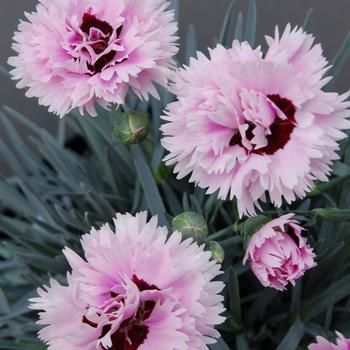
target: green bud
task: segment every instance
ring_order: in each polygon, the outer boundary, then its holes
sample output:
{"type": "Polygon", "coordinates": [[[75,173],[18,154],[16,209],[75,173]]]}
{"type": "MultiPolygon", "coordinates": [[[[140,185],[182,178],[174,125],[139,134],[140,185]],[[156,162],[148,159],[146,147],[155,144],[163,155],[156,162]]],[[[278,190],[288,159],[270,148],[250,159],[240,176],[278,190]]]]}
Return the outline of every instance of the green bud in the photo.
{"type": "Polygon", "coordinates": [[[140,143],[145,139],[149,132],[149,118],[147,114],[140,112],[130,112],[128,113],[117,113],[117,118],[116,122],[114,126],[114,134],[119,138],[121,142],[127,145],[140,143]]]}
{"type": "Polygon", "coordinates": [[[208,234],[208,227],[206,222],[204,218],[199,214],[195,212],[189,212],[185,212],[175,217],[172,222],[172,227],[173,231],[178,231],[182,233],[184,239],[191,238],[200,243],[204,242],[206,237],[208,234]]]}
{"type": "Polygon", "coordinates": [[[225,253],[223,248],[218,242],[214,241],[210,241],[206,243],[205,248],[206,250],[211,252],[212,254],[212,259],[218,263],[218,264],[222,264],[224,260],[225,256],[225,253]]]}

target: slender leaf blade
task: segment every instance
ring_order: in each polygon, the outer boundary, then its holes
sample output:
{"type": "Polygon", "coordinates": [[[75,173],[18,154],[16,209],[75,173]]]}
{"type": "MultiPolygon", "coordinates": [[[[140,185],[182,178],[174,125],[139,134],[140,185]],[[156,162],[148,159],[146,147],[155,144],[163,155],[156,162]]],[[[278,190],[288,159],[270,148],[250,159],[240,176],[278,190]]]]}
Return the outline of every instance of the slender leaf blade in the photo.
{"type": "Polygon", "coordinates": [[[164,225],[169,226],[168,222],[165,215],[166,214],[166,210],[157,186],[155,182],[154,177],[149,167],[144,158],[144,156],[139,145],[132,145],[131,148],[132,155],[138,177],[143,189],[148,206],[152,215],[158,215],[159,220],[160,224],[164,225]]]}
{"type": "Polygon", "coordinates": [[[223,24],[219,38],[219,43],[220,43],[225,46],[227,46],[229,43],[230,30],[231,30],[233,19],[234,10],[235,0],[232,0],[228,8],[223,24]]]}
{"type": "Polygon", "coordinates": [[[254,0],[250,0],[249,2],[248,17],[247,15],[246,31],[245,40],[252,46],[254,46],[255,40],[256,31],[257,19],[257,14],[256,1],[254,0]]]}
{"type": "Polygon", "coordinates": [[[276,350],[293,350],[297,349],[297,347],[304,334],[305,328],[305,327],[302,321],[298,318],[297,318],[282,341],[279,345],[276,350]]]}

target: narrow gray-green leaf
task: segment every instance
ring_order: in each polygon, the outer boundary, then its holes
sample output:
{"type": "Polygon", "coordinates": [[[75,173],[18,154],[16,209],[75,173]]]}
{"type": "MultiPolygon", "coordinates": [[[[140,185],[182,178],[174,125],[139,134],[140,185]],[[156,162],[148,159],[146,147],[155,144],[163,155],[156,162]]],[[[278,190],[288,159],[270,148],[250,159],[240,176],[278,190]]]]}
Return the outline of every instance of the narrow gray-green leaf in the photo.
{"type": "Polygon", "coordinates": [[[244,22],[242,13],[240,12],[237,19],[235,31],[234,38],[239,41],[242,42],[243,40],[243,28],[244,22]]]}
{"type": "Polygon", "coordinates": [[[149,167],[144,158],[143,153],[139,145],[132,145],[131,148],[133,159],[138,177],[143,189],[148,206],[152,215],[158,215],[160,225],[170,226],[165,216],[166,210],[154,178],[152,173],[149,167]]]}
{"type": "Polygon", "coordinates": [[[3,109],[6,113],[7,114],[15,119],[30,130],[32,132],[38,135],[40,135],[41,128],[31,120],[31,119],[15,110],[12,108],[6,105],[3,108],[3,109]]]}
{"type": "Polygon", "coordinates": [[[310,319],[326,310],[331,303],[335,303],[340,300],[350,295],[350,276],[348,275],[340,280],[336,281],[327,288],[322,290],[322,292],[307,300],[303,304],[301,308],[303,314],[305,319],[310,319]]]}
{"type": "Polygon", "coordinates": [[[88,228],[84,223],[83,220],[78,219],[74,214],[74,211],[72,210],[69,211],[64,209],[57,205],[56,204],[55,208],[58,214],[64,223],[70,226],[79,230],[83,233],[87,232],[88,228]]]}
{"type": "Polygon", "coordinates": [[[0,314],[6,314],[10,313],[11,310],[10,305],[6,296],[2,288],[0,288],[0,314]]]}
{"type": "Polygon", "coordinates": [[[36,158],[23,141],[21,137],[11,122],[6,115],[1,112],[0,113],[1,120],[5,127],[7,135],[13,147],[23,163],[26,167],[32,171],[36,169],[35,165],[38,164],[36,158]]]}
{"type": "Polygon", "coordinates": [[[246,338],[244,334],[239,334],[236,339],[237,350],[249,350],[249,345],[246,338]]]}
{"type": "Polygon", "coordinates": [[[23,195],[13,186],[6,182],[5,178],[0,177],[0,202],[1,202],[12,209],[26,215],[33,216],[36,214],[34,209],[23,195]]]}
{"type": "Polygon", "coordinates": [[[13,153],[8,146],[4,143],[2,139],[0,139],[0,153],[2,157],[3,157],[7,164],[15,174],[19,175],[23,173],[24,171],[23,167],[22,166],[13,153]]]}
{"type": "Polygon", "coordinates": [[[241,302],[240,298],[239,281],[236,272],[232,266],[229,270],[229,280],[228,284],[229,294],[229,298],[230,312],[234,325],[238,329],[240,329],[242,325],[241,314],[241,302]]]}
{"type": "Polygon", "coordinates": [[[297,349],[298,345],[304,334],[304,325],[298,317],[297,319],[293,324],[284,338],[277,348],[276,350],[293,350],[297,349]]]}
{"type": "Polygon", "coordinates": [[[230,35],[230,31],[232,26],[234,10],[235,0],[232,0],[228,8],[223,24],[219,38],[219,43],[220,43],[225,46],[229,45],[230,38],[229,40],[230,35]]]}
{"type": "Polygon", "coordinates": [[[245,40],[252,46],[254,46],[255,40],[256,30],[257,18],[257,14],[256,1],[254,0],[249,0],[249,6],[247,19],[245,40]]]}
{"type": "Polygon", "coordinates": [[[314,11],[314,8],[313,7],[309,9],[305,17],[302,27],[305,30],[307,30],[314,11]]]}
{"type": "Polygon", "coordinates": [[[335,57],[332,62],[332,68],[328,71],[328,75],[332,76],[333,78],[332,82],[326,86],[329,88],[331,87],[335,79],[338,75],[343,67],[350,54],[350,33],[348,33],[341,46],[335,57]]]}
{"type": "Polygon", "coordinates": [[[29,186],[22,181],[20,181],[19,185],[21,189],[30,203],[30,204],[35,211],[36,213],[36,217],[41,217],[50,224],[54,224],[55,222],[52,213],[47,205],[41,198],[37,196],[29,186]]]}
{"type": "Polygon", "coordinates": [[[183,210],[182,211],[182,207],[173,189],[168,183],[164,182],[162,185],[163,190],[171,211],[171,214],[175,216],[180,214],[183,210]]]}
{"type": "Polygon", "coordinates": [[[191,57],[196,58],[197,46],[197,38],[195,29],[193,25],[191,23],[188,28],[186,39],[186,46],[185,55],[186,63],[189,63],[189,61],[191,57]]]}
{"type": "Polygon", "coordinates": [[[11,79],[11,76],[8,70],[2,65],[0,65],[0,74],[1,74],[6,77],[6,78],[11,79]]]}
{"type": "Polygon", "coordinates": [[[66,119],[60,119],[58,123],[57,133],[57,137],[58,143],[62,146],[64,146],[66,138],[66,119]]]}

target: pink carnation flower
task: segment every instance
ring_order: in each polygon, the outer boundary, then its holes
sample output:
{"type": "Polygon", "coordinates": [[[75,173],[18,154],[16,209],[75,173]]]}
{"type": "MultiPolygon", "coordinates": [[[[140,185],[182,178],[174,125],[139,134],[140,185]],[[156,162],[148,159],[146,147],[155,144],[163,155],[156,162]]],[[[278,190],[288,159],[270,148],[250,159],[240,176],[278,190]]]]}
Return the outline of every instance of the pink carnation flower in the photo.
{"type": "Polygon", "coordinates": [[[52,279],[51,285],[39,290],[39,297],[31,300],[31,308],[41,310],[39,324],[46,326],[39,333],[41,339],[46,342],[50,350],[68,349],[73,350],[154,350],[158,349],[179,350],[208,349],[207,344],[214,343],[219,334],[213,326],[223,322],[224,318],[220,315],[224,310],[220,293],[224,286],[223,282],[212,280],[221,273],[220,266],[210,259],[211,254],[205,251],[190,239],[183,241],[180,232],[175,232],[167,238],[167,228],[157,226],[157,218],[153,218],[147,223],[147,213],[142,213],[135,216],[117,214],[114,231],[106,224],[99,230],[92,229],[91,233],[82,237],[82,244],[85,256],[85,260],[67,247],[64,252],[72,268],[72,274],[68,276],[68,286],[63,286],[52,279]]]}
{"type": "Polygon", "coordinates": [[[328,341],[322,337],[317,337],[316,339],[317,343],[316,343],[309,345],[308,349],[311,350],[349,350],[350,348],[350,339],[346,339],[343,335],[337,332],[338,340],[337,339],[337,344],[333,344],[328,341]]]}
{"type": "Polygon", "coordinates": [[[243,262],[245,264],[249,259],[252,270],[264,287],[271,287],[283,291],[289,282],[294,286],[296,280],[304,274],[307,270],[317,265],[314,260],[315,254],[301,234],[303,228],[299,226],[297,221],[291,219],[294,214],[288,214],[273,220],[264,225],[261,229],[254,234],[249,243],[247,249],[243,262]]]}
{"type": "Polygon", "coordinates": [[[189,66],[181,69],[175,77],[172,89],[178,100],[168,105],[164,119],[169,122],[162,127],[163,135],[162,145],[170,152],[165,159],[167,165],[176,164],[174,171],[180,179],[190,174],[190,180],[211,193],[218,191],[219,198],[236,198],[240,214],[255,215],[256,207],[260,209],[259,201],[266,201],[266,193],[275,206],[281,206],[283,198],[290,203],[313,188],[315,180],[327,181],[333,160],[337,159],[338,141],[347,135],[339,130],[350,127],[346,118],[350,116],[348,94],[340,95],[330,92],[325,92],[321,89],[330,79],[323,77],[328,68],[320,44],[313,46],[314,38],[296,27],[293,31],[289,24],[281,37],[277,28],[275,38],[267,37],[268,51],[264,57],[259,47],[254,50],[246,43],[233,42],[232,48],[226,49],[220,45],[210,51],[210,59],[199,53],[197,60],[192,59],[189,66]]]}
{"type": "Polygon", "coordinates": [[[158,97],[153,81],[163,86],[167,84],[167,76],[173,64],[172,56],[177,52],[175,33],[177,29],[173,11],[168,11],[169,2],[165,0],[40,0],[35,13],[26,13],[27,21],[21,22],[14,36],[13,48],[19,55],[9,58],[9,64],[14,67],[12,77],[20,82],[16,85],[20,88],[29,88],[26,96],[39,98],[39,103],[49,107],[49,111],[63,116],[77,106],[83,114],[84,106],[89,114],[96,116],[95,102],[105,108],[110,103],[123,104],[129,85],[139,98],[147,99],[149,94],[158,97]]]}

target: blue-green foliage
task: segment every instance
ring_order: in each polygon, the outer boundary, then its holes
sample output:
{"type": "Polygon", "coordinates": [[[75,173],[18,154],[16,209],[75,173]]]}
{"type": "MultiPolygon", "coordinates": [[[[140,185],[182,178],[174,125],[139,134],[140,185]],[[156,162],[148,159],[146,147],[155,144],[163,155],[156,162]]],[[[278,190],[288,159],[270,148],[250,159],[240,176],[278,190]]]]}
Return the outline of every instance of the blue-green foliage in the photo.
{"type": "MultiPolygon", "coordinates": [[[[233,202],[219,201],[215,195],[206,196],[204,190],[194,188],[185,181],[177,181],[164,166],[161,161],[164,151],[160,144],[160,113],[173,96],[161,89],[161,103],[153,99],[148,103],[142,103],[130,94],[124,109],[145,111],[152,116],[152,133],[142,145],[124,146],[111,134],[117,114],[100,110],[98,119],[80,117],[73,115],[61,122],[56,138],[7,106],[1,110],[1,121],[7,132],[11,144],[7,145],[0,139],[0,153],[15,175],[0,179],[0,201],[1,205],[0,224],[0,349],[46,349],[36,337],[35,313],[29,312],[27,299],[35,294],[36,288],[47,281],[52,274],[64,282],[67,266],[60,250],[66,245],[80,251],[79,236],[104,222],[110,222],[115,212],[148,210],[152,214],[158,214],[161,224],[168,225],[172,217],[184,211],[191,210],[200,213],[205,217],[210,230],[209,239],[214,239],[221,243],[226,253],[223,278],[227,284],[225,299],[227,321],[219,327],[223,337],[211,350],[252,350],[271,349],[288,350],[303,349],[315,335],[331,336],[331,330],[339,330],[350,337],[350,239],[349,186],[350,172],[349,141],[343,142],[342,159],[336,163],[334,176],[329,183],[319,184],[309,197],[277,211],[266,205],[267,214],[272,216],[293,210],[308,229],[308,235],[318,254],[318,266],[285,293],[263,288],[241,262],[244,254],[244,241],[239,234],[243,224],[239,219],[233,202]],[[69,126],[78,137],[73,149],[63,143],[65,131],[69,126]],[[13,125],[20,123],[28,129],[28,137],[24,140],[13,125]],[[28,142],[34,146],[34,152],[28,148],[28,142]]],[[[250,1],[248,15],[236,14],[234,3],[230,4],[219,39],[227,47],[234,37],[254,42],[256,23],[256,7],[254,1],[250,1]]],[[[334,61],[333,74],[338,73],[349,52],[349,39],[347,38],[334,61]]],[[[194,28],[190,27],[186,49],[187,55],[195,56],[196,38],[194,28]]]]}

